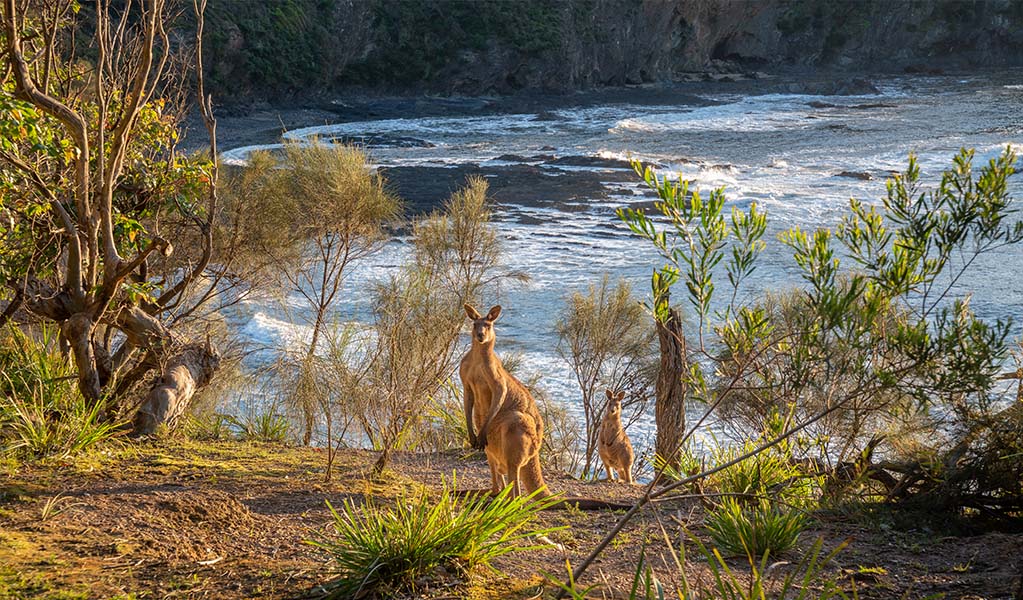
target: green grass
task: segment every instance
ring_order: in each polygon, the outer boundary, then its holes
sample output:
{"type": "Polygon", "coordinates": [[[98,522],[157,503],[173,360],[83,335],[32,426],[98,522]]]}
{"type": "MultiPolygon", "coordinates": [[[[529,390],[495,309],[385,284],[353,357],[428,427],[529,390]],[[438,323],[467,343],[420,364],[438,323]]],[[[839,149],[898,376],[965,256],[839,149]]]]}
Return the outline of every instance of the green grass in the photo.
{"type": "Polygon", "coordinates": [[[753,561],[769,554],[775,555],[793,548],[806,524],[806,517],[801,509],[780,506],[768,501],[762,501],[750,504],[742,502],[734,498],[725,498],[718,506],[708,512],[706,524],[711,537],[718,546],[734,554],[748,557],[753,561]]]}
{"type": "Polygon", "coordinates": [[[289,436],[289,419],[272,408],[270,410],[241,418],[233,416],[221,415],[239,440],[259,442],[278,443],[285,443],[289,436]]]}
{"type": "Polygon", "coordinates": [[[43,327],[33,336],[12,325],[0,332],[0,455],[7,457],[35,459],[48,457],[65,458],[82,452],[120,434],[121,423],[102,418],[103,402],[89,403],[77,389],[74,367],[69,358],[60,353],[55,329],[43,327]]]}
{"type": "Polygon", "coordinates": [[[534,496],[510,497],[510,486],[493,498],[487,496],[457,497],[453,480],[436,497],[435,503],[426,492],[399,497],[393,506],[360,504],[348,498],[337,510],[328,504],[333,515],[332,532],[306,542],[328,553],[338,577],[322,586],[330,598],[357,598],[366,594],[407,589],[419,578],[432,574],[440,567],[468,576],[476,567],[490,567],[493,559],[509,553],[537,549],[535,538],[551,532],[558,528],[533,528],[530,524],[538,512],[557,501],[551,498],[539,499],[534,496]]]}
{"type": "MultiPolygon", "coordinates": [[[[843,543],[830,552],[825,554],[822,540],[818,538],[793,569],[775,569],[766,553],[760,560],[750,560],[750,576],[739,576],[731,568],[716,548],[709,548],[694,537],[690,537],[696,550],[706,561],[711,573],[710,585],[690,582],[683,570],[680,597],[692,600],[846,600],[858,598],[854,587],[850,597],[841,587],[837,578],[828,574],[826,570],[835,557],[848,543],[843,543]]],[[[679,563],[685,564],[685,552],[684,547],[679,563]]]]}
{"type": "Polygon", "coordinates": [[[83,600],[90,597],[89,589],[63,589],[56,587],[52,578],[41,574],[24,574],[9,566],[0,566],[0,598],[32,598],[50,600],[83,600]]]}
{"type": "MultiPolygon", "coordinates": [[[[758,497],[770,497],[791,505],[808,506],[816,496],[816,479],[805,475],[799,467],[793,464],[786,452],[769,449],[729,467],[709,478],[708,485],[716,491],[727,494],[750,495],[755,502],[758,497]]],[[[718,464],[729,462],[738,456],[752,451],[758,444],[753,441],[748,441],[740,447],[722,448],[713,452],[713,463],[718,464]]]]}

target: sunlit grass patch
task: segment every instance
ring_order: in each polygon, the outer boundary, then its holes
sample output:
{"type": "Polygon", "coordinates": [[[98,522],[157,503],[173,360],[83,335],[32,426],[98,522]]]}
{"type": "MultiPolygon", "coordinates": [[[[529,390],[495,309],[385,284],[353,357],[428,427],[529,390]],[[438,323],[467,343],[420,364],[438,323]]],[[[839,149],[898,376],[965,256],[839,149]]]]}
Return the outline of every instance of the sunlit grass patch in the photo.
{"type": "Polygon", "coordinates": [[[535,528],[530,525],[538,512],[555,503],[556,499],[531,496],[510,497],[510,486],[495,497],[480,495],[461,498],[455,493],[453,481],[438,493],[423,492],[399,497],[393,506],[384,506],[371,503],[361,504],[349,499],[338,508],[331,506],[333,531],[306,542],[328,553],[339,576],[322,587],[333,598],[359,597],[372,591],[412,588],[419,578],[432,574],[440,568],[466,576],[478,567],[491,567],[495,558],[509,553],[538,549],[535,539],[559,528],[535,528]]]}

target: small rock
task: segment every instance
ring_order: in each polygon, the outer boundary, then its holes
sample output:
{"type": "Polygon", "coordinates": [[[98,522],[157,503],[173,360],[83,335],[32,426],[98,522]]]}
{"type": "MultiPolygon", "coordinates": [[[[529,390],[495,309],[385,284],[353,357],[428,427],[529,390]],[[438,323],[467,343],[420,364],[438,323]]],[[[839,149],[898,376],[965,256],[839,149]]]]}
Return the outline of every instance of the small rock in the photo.
{"type": "Polygon", "coordinates": [[[895,108],[896,105],[888,103],[865,103],[851,106],[851,108],[861,110],[867,109],[884,108],[895,108]]]}

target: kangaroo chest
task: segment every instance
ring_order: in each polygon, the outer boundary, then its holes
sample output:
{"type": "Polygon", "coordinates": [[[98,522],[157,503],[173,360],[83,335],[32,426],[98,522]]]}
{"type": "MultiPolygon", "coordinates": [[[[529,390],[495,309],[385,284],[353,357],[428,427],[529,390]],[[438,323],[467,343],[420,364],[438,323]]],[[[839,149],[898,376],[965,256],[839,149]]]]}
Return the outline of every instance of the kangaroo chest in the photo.
{"type": "Polygon", "coordinates": [[[497,356],[489,356],[478,353],[469,353],[463,360],[460,367],[460,375],[464,386],[472,392],[476,409],[474,413],[474,420],[480,420],[486,414],[492,401],[497,379],[500,375],[501,364],[497,356]]]}
{"type": "Polygon", "coordinates": [[[602,424],[599,440],[602,445],[609,446],[613,445],[623,437],[623,428],[619,422],[611,421],[604,421],[602,424]]]}

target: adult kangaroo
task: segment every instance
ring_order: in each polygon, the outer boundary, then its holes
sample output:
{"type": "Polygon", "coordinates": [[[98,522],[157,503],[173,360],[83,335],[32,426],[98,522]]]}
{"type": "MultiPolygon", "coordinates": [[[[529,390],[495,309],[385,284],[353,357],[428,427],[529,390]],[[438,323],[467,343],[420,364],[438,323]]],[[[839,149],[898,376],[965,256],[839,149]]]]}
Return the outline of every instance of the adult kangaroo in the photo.
{"type": "MultiPolygon", "coordinates": [[[[506,370],[494,350],[496,338],[494,323],[500,316],[501,306],[493,306],[484,317],[469,304],[464,304],[465,312],[472,321],[472,345],[461,361],[459,371],[464,393],[464,410],[469,440],[474,448],[485,450],[492,477],[492,493],[498,493],[507,485],[512,484],[512,495],[517,496],[523,492],[531,494],[540,490],[539,496],[550,496],[543,478],[539,458],[543,435],[543,421],[535,401],[525,386],[506,370]]],[[[631,505],[584,498],[566,497],[556,507],[571,505],[581,509],[628,509],[631,505]]]]}
{"type": "Polygon", "coordinates": [[[459,372],[464,392],[464,408],[469,440],[474,448],[485,450],[492,476],[492,492],[499,492],[506,484],[513,484],[512,495],[517,496],[524,490],[528,494],[545,487],[539,463],[539,455],[543,434],[543,422],[535,401],[525,386],[506,370],[494,350],[496,338],[494,323],[500,316],[501,306],[494,306],[484,317],[467,303],[464,308],[472,323],[472,346],[461,362],[459,372]]]}

